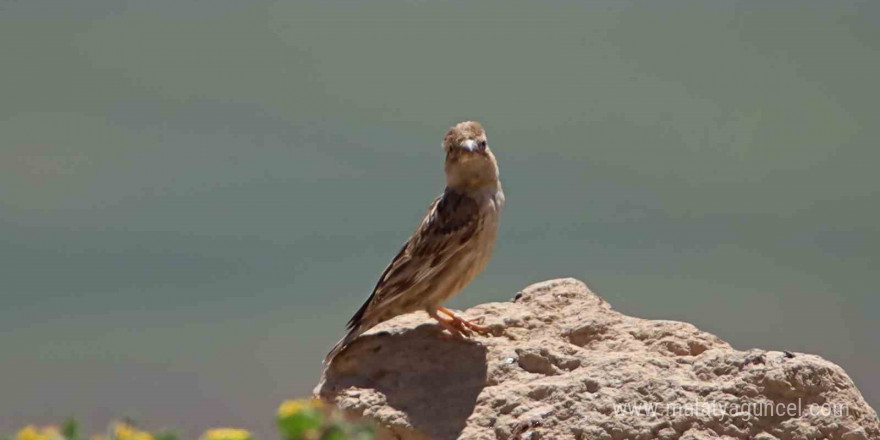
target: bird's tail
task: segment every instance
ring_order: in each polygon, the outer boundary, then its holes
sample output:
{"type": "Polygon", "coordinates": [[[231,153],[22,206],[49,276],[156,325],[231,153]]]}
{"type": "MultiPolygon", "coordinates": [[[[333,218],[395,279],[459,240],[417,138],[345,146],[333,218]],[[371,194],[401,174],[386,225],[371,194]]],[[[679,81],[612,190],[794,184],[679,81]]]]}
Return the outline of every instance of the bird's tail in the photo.
{"type": "Polygon", "coordinates": [[[326,369],[335,357],[337,355],[341,352],[355,339],[366,330],[361,325],[357,325],[348,329],[346,335],[336,343],[326,356],[323,365],[323,369],[326,369]]]}
{"type": "Polygon", "coordinates": [[[369,319],[366,312],[373,300],[375,293],[375,288],[373,293],[361,306],[347,323],[347,333],[342,339],[338,341],[326,356],[322,368],[325,371],[335,356],[341,352],[355,339],[374,325],[378,323],[375,319],[369,319]]]}

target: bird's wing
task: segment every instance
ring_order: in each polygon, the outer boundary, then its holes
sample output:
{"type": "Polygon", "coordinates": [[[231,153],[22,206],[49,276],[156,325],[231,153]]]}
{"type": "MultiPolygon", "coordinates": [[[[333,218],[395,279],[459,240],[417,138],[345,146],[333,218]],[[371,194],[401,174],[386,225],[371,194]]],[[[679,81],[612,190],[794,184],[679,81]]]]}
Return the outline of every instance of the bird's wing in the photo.
{"type": "Polygon", "coordinates": [[[471,197],[448,188],[443,194],[435,199],[415,233],[403,247],[382,274],[370,297],[347,324],[350,329],[358,327],[364,319],[365,315],[371,312],[391,305],[404,293],[423,283],[429,283],[434,276],[445,267],[449,260],[463,248],[468,241],[479,229],[480,217],[480,207],[478,202],[471,197]]]}

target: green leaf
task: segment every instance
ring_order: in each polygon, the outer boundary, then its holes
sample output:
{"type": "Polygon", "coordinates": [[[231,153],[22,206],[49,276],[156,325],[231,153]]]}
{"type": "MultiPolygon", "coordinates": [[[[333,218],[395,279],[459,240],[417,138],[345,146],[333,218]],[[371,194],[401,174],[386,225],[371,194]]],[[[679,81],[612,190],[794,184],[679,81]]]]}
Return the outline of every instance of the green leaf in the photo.
{"type": "Polygon", "coordinates": [[[79,426],[77,422],[72,418],[67,418],[63,423],[61,427],[61,433],[66,440],[79,440],[79,426]]]}
{"type": "Polygon", "coordinates": [[[343,429],[337,425],[331,425],[325,429],[320,438],[322,440],[347,440],[348,437],[343,429]]]}
{"type": "Polygon", "coordinates": [[[298,440],[303,438],[306,432],[319,429],[322,425],[323,421],[323,417],[320,411],[314,408],[306,408],[302,410],[283,418],[279,417],[277,423],[283,437],[288,440],[298,440]]]}
{"type": "Polygon", "coordinates": [[[154,439],[157,440],[177,440],[180,438],[179,437],[176,433],[168,431],[164,431],[166,432],[161,432],[154,435],[154,439]]]}

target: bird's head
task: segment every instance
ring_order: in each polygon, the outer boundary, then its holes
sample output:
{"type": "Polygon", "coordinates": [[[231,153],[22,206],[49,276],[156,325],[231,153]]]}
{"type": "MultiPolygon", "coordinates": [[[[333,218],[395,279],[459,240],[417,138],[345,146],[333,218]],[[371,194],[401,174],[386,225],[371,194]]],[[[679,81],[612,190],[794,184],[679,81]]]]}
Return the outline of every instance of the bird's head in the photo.
{"type": "Polygon", "coordinates": [[[461,189],[478,188],[497,184],[499,172],[497,162],[488,145],[485,131],[480,123],[473,121],[466,121],[456,125],[449,130],[443,140],[443,147],[446,154],[445,168],[447,183],[450,187],[461,189]]]}

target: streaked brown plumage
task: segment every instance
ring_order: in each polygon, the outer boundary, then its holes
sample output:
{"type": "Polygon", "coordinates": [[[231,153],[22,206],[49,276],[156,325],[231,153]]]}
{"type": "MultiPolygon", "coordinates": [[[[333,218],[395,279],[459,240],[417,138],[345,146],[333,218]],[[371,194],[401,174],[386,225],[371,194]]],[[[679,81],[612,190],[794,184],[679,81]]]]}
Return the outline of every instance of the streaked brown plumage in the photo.
{"type": "Polygon", "coordinates": [[[326,364],[361,334],[374,326],[395,316],[423,309],[453,334],[468,335],[471,330],[483,332],[485,328],[462,319],[440,305],[461,291],[488,263],[494,245],[500,212],[504,201],[496,158],[488,147],[484,129],[478,122],[468,121],[453,126],[444,137],[443,146],[446,153],[445,170],[447,186],[443,193],[434,200],[420,225],[382,274],[371,295],[348,322],[347,333],[333,348],[324,360],[326,364]],[[438,312],[446,314],[449,318],[441,317],[438,312]]]}

